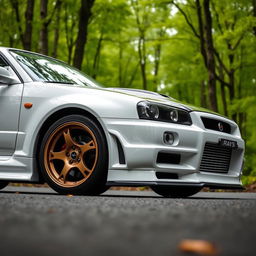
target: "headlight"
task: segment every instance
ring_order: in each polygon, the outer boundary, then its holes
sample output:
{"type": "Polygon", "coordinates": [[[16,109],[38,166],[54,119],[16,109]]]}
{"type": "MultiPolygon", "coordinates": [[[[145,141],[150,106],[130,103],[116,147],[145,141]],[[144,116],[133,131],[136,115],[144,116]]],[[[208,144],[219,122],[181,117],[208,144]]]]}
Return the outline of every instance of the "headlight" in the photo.
{"type": "Polygon", "coordinates": [[[189,113],[187,111],[173,107],[170,107],[166,105],[158,104],[145,101],[143,101],[138,103],[137,107],[138,113],[140,119],[145,119],[158,121],[174,123],[187,125],[191,125],[192,123],[189,113]]]}
{"type": "Polygon", "coordinates": [[[170,113],[170,119],[174,122],[178,122],[179,118],[179,115],[178,110],[174,109],[176,110],[171,110],[170,113]]]}

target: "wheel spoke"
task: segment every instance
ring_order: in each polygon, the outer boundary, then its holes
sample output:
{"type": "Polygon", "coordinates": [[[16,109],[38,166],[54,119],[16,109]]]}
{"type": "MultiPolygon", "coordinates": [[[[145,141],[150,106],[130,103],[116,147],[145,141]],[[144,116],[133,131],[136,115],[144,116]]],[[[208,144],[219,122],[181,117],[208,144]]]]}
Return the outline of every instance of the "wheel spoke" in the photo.
{"type": "Polygon", "coordinates": [[[72,145],[77,145],[77,144],[72,138],[70,133],[70,129],[68,129],[64,131],[63,134],[65,141],[66,146],[69,147],[74,146],[72,145]]]}
{"type": "Polygon", "coordinates": [[[52,151],[51,150],[49,159],[50,161],[55,160],[60,160],[64,161],[66,157],[66,153],[64,149],[63,151],[55,152],[52,151]]]}
{"type": "Polygon", "coordinates": [[[58,178],[59,179],[63,177],[63,181],[65,184],[66,180],[66,177],[69,172],[71,168],[72,167],[67,164],[65,164],[58,178]]]}
{"type": "Polygon", "coordinates": [[[80,148],[81,148],[83,154],[90,150],[97,148],[96,147],[95,143],[92,139],[90,142],[86,143],[86,144],[81,146],[80,144],[80,148]]]}
{"type": "Polygon", "coordinates": [[[55,183],[64,188],[76,187],[83,184],[91,175],[95,170],[98,159],[98,141],[95,136],[93,131],[85,124],[75,121],[69,121],[64,123],[56,128],[48,139],[44,152],[44,162],[48,176],[55,183]]]}
{"type": "Polygon", "coordinates": [[[82,160],[81,162],[80,160],[80,163],[76,166],[80,172],[81,172],[84,177],[88,177],[86,176],[93,170],[91,170],[87,167],[85,165],[82,160]]]}

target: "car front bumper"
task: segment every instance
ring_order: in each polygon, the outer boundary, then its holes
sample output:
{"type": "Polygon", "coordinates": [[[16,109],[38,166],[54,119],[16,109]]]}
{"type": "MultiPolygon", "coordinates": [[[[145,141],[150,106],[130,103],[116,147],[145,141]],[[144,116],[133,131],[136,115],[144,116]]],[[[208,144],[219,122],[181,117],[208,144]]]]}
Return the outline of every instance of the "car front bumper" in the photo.
{"type": "MultiPolygon", "coordinates": [[[[244,149],[244,142],[240,135],[239,129],[235,123],[222,117],[207,113],[201,112],[191,112],[191,116],[193,124],[191,126],[153,121],[134,119],[103,119],[108,132],[109,150],[110,154],[108,178],[108,185],[115,185],[140,186],[147,185],[183,185],[236,188],[241,188],[241,178],[244,149]],[[206,172],[199,171],[206,143],[217,145],[221,139],[224,139],[237,142],[238,147],[231,152],[229,164],[227,172],[221,173],[213,169],[206,172]],[[225,133],[219,131],[206,129],[201,119],[201,116],[216,119],[228,123],[231,127],[231,134],[225,133]],[[159,153],[172,156],[178,155],[181,160],[177,163],[169,163],[157,161],[159,153]],[[171,132],[174,136],[174,142],[171,146],[164,142],[163,138],[164,132],[171,132]],[[120,147],[123,155],[124,159],[120,161],[120,147]],[[159,177],[159,173],[164,174],[159,177]]],[[[218,146],[214,153],[217,157],[213,157],[210,161],[219,160],[218,155],[222,153],[218,151],[218,146]]],[[[221,163],[216,163],[217,168],[221,163]]]]}

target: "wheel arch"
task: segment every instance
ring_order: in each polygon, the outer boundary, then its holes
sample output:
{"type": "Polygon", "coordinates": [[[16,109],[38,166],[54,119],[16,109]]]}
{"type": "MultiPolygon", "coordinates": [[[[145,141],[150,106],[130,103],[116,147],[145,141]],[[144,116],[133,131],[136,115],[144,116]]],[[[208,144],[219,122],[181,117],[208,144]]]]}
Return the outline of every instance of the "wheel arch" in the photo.
{"type": "Polygon", "coordinates": [[[52,124],[59,119],[66,116],[71,115],[82,115],[87,117],[91,119],[98,127],[101,131],[107,143],[108,159],[109,162],[109,145],[107,136],[102,124],[99,121],[93,114],[88,111],[81,108],[75,107],[67,107],[56,111],[46,118],[46,119],[41,126],[37,135],[34,145],[34,153],[36,160],[36,169],[38,170],[39,180],[41,182],[43,182],[43,178],[41,174],[40,167],[39,162],[38,164],[39,159],[39,157],[38,159],[40,149],[40,145],[43,139],[43,137],[46,132],[51,124],[52,124]]]}

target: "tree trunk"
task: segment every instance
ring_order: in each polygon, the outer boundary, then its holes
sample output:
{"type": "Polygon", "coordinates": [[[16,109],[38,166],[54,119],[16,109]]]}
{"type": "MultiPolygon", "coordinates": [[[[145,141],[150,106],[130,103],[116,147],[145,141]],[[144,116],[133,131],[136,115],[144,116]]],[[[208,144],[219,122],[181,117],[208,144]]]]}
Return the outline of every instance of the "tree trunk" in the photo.
{"type": "MultiPolygon", "coordinates": [[[[158,82],[158,76],[160,63],[161,57],[162,48],[162,44],[160,42],[156,44],[154,48],[154,72],[153,70],[154,77],[153,82],[154,86],[153,91],[155,91],[157,92],[159,80],[158,82]]],[[[166,32],[166,29],[162,28],[157,33],[159,39],[163,38],[166,32]]]]}
{"type": "Polygon", "coordinates": [[[119,42],[119,56],[118,65],[119,63],[118,70],[118,75],[119,87],[122,87],[123,81],[123,68],[122,64],[123,56],[123,46],[121,42],[119,42]]]}
{"type": "MultiPolygon", "coordinates": [[[[235,83],[234,70],[232,67],[229,73],[229,85],[230,83],[229,89],[230,99],[230,103],[232,104],[235,98],[235,83]]],[[[236,114],[232,114],[232,119],[236,122],[237,119],[237,115],[236,114]]]]}
{"type": "MultiPolygon", "coordinates": [[[[256,19],[256,0],[252,0],[253,10],[253,15],[256,19]]],[[[253,27],[253,32],[256,37],[256,26],[253,27]]]]}
{"type": "Polygon", "coordinates": [[[9,36],[8,39],[9,37],[9,45],[12,49],[14,46],[14,41],[13,36],[9,36]]]}
{"type": "Polygon", "coordinates": [[[138,62],[134,69],[130,77],[129,81],[127,85],[128,88],[131,87],[134,80],[136,76],[138,68],[139,68],[139,64],[138,62]]]}
{"type": "Polygon", "coordinates": [[[145,46],[145,41],[144,34],[143,32],[140,36],[139,40],[138,47],[139,56],[140,64],[142,79],[143,89],[146,90],[147,90],[147,85],[146,68],[146,63],[145,46]]]}
{"type": "Polygon", "coordinates": [[[48,4],[48,0],[41,0],[40,5],[40,16],[42,23],[42,24],[41,28],[40,33],[39,50],[41,53],[47,55],[48,53],[48,24],[47,20],[48,4]]]}
{"type": "Polygon", "coordinates": [[[157,92],[158,82],[158,75],[160,62],[161,52],[161,44],[157,44],[155,47],[154,62],[154,68],[153,73],[154,77],[153,81],[154,85],[153,91],[157,92]]]}
{"type": "Polygon", "coordinates": [[[58,45],[59,37],[59,32],[60,20],[60,16],[61,6],[62,2],[61,1],[57,1],[56,4],[56,18],[54,32],[54,37],[53,48],[52,55],[55,59],[57,56],[58,45]]]}
{"type": "Polygon", "coordinates": [[[86,44],[87,38],[88,24],[89,26],[89,20],[92,14],[91,10],[93,6],[95,0],[81,0],[81,4],[79,22],[78,35],[77,35],[75,52],[74,56],[73,65],[77,68],[81,70],[84,53],[84,49],[86,44]]]}
{"type": "Polygon", "coordinates": [[[65,3],[64,8],[64,19],[65,31],[65,35],[68,52],[68,64],[71,64],[72,57],[73,53],[74,45],[75,47],[75,42],[73,34],[74,29],[76,26],[76,21],[74,16],[72,14],[71,19],[71,25],[69,30],[69,13],[67,5],[65,3]]]}
{"type": "MultiPolygon", "coordinates": [[[[179,84],[177,87],[177,92],[178,100],[183,101],[184,101],[183,94],[182,96],[182,91],[183,91],[181,87],[182,85],[183,84],[179,84]]],[[[187,94],[188,93],[184,94],[187,95],[187,94]]]]}
{"type": "Polygon", "coordinates": [[[204,62],[206,68],[207,66],[207,56],[205,48],[205,43],[204,26],[203,21],[201,8],[200,1],[198,0],[196,0],[196,4],[197,14],[199,30],[200,49],[204,62]]]}
{"type": "Polygon", "coordinates": [[[100,55],[101,49],[103,38],[103,32],[101,32],[100,37],[98,41],[98,42],[95,55],[94,57],[93,68],[93,74],[92,76],[95,80],[96,79],[99,67],[100,55]]]}
{"type": "Polygon", "coordinates": [[[21,24],[20,12],[19,11],[19,1],[15,0],[11,0],[11,4],[13,9],[15,13],[16,20],[19,33],[20,39],[23,46],[24,44],[24,36],[21,24]]]}
{"type": "Polygon", "coordinates": [[[201,106],[205,108],[209,107],[207,105],[206,89],[205,91],[206,84],[204,80],[202,80],[201,83],[201,106]]]}
{"type": "Polygon", "coordinates": [[[25,14],[25,32],[23,31],[22,26],[22,22],[20,16],[19,5],[19,1],[15,0],[11,0],[11,4],[14,10],[19,33],[21,42],[25,50],[31,50],[32,40],[33,19],[34,9],[34,0],[27,0],[27,4],[25,14]]]}
{"type": "Polygon", "coordinates": [[[34,5],[35,1],[33,0],[27,0],[27,6],[25,14],[25,20],[26,18],[25,25],[25,30],[23,38],[23,45],[24,49],[29,50],[31,50],[32,44],[32,37],[33,23],[34,5]]]}
{"type": "Polygon", "coordinates": [[[137,26],[137,27],[139,34],[138,47],[139,63],[141,71],[142,83],[143,89],[146,90],[147,90],[147,83],[146,66],[146,62],[147,60],[146,51],[145,32],[146,30],[144,26],[145,21],[145,17],[142,17],[142,22],[140,19],[139,13],[139,9],[138,0],[134,1],[131,1],[132,5],[135,15],[137,26]]]}
{"type": "Polygon", "coordinates": [[[225,84],[222,83],[221,86],[221,94],[223,106],[224,115],[228,117],[228,111],[227,106],[226,95],[225,86],[226,88],[225,84]]]}
{"type": "MultiPolygon", "coordinates": [[[[234,56],[231,52],[228,56],[229,62],[229,67],[230,67],[228,75],[229,79],[229,89],[230,103],[232,104],[235,98],[235,71],[233,67],[234,60],[234,56]]],[[[227,46],[230,52],[231,50],[232,52],[232,46],[229,42],[227,46]]],[[[237,118],[237,116],[236,114],[232,114],[232,118],[235,122],[237,118]]]]}
{"type": "MultiPolygon", "coordinates": [[[[135,77],[136,77],[137,71],[139,67],[139,63],[137,61],[135,68],[134,68],[132,73],[129,68],[131,67],[134,59],[134,56],[132,55],[130,55],[126,60],[124,67],[122,65],[122,85],[121,83],[120,87],[130,87],[135,77]]],[[[121,45],[120,47],[122,47],[121,45]]],[[[123,49],[122,50],[123,52],[123,49]]]]}
{"type": "MultiPolygon", "coordinates": [[[[226,92],[225,87],[227,86],[223,83],[221,83],[221,95],[223,107],[223,111],[225,116],[228,116],[227,102],[226,99],[226,92]]],[[[224,80],[224,74],[222,66],[219,67],[219,72],[221,80],[225,81],[224,80]]]]}
{"type": "Polygon", "coordinates": [[[207,60],[208,76],[209,88],[209,92],[210,106],[213,111],[218,112],[217,100],[216,91],[216,84],[215,69],[214,50],[212,34],[212,20],[209,3],[210,0],[204,0],[203,5],[204,9],[205,21],[205,37],[207,60]]]}

